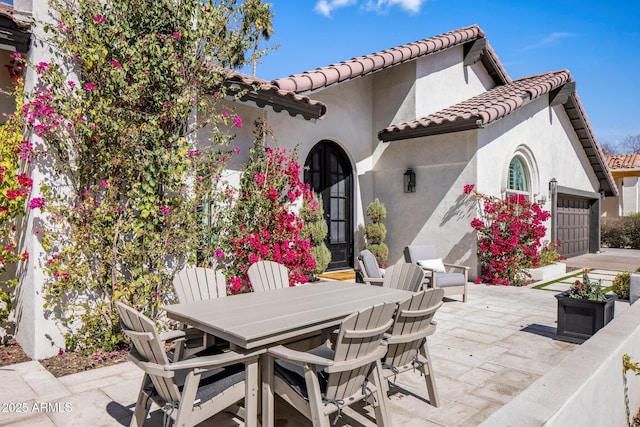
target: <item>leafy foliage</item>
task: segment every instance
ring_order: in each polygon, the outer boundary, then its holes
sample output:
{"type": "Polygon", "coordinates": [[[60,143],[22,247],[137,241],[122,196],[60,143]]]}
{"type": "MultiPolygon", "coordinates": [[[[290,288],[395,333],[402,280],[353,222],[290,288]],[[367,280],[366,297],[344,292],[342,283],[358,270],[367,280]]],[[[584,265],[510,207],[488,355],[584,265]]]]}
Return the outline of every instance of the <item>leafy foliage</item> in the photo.
{"type": "Polygon", "coordinates": [[[480,215],[472,220],[471,227],[478,232],[478,259],[481,266],[481,279],[487,283],[507,285],[522,285],[526,276],[525,269],[539,266],[541,240],[547,231],[543,223],[550,217],[549,212],[543,210],[538,204],[529,202],[523,195],[515,195],[502,199],[477,192],[472,185],[468,185],[464,187],[464,194],[472,195],[478,204],[480,215]]]}
{"type": "MultiPolygon", "coordinates": [[[[201,207],[226,198],[220,176],[233,152],[227,147],[233,136],[230,130],[243,125],[240,118],[220,106],[219,101],[228,95],[225,84],[230,68],[245,65],[245,52],[256,44],[256,27],[246,20],[246,6],[231,0],[151,0],[50,0],[59,22],[45,28],[53,45],[65,60],[62,64],[30,64],[38,73],[40,84],[25,103],[25,117],[31,129],[45,141],[50,171],[41,191],[44,197],[31,200],[30,207],[48,213],[41,241],[49,254],[44,263],[50,278],[45,285],[46,305],[68,329],[67,348],[115,350],[123,339],[112,303],[122,299],[155,319],[162,317],[158,307],[172,298],[171,280],[174,272],[188,262],[195,262],[205,233],[212,233],[211,221],[203,221],[201,207]],[[194,133],[208,125],[210,144],[206,147],[194,146],[194,133]],[[192,120],[198,110],[197,124],[192,120]]],[[[215,219],[218,213],[209,211],[206,215],[215,219]]]]}
{"type": "Polygon", "coordinates": [[[237,197],[233,198],[230,206],[223,211],[224,218],[219,219],[218,224],[223,227],[214,253],[229,279],[231,293],[246,292],[250,287],[246,270],[253,264],[261,260],[271,260],[285,265],[289,271],[290,285],[308,281],[308,275],[314,268],[315,262],[311,255],[311,245],[309,240],[301,236],[303,222],[292,207],[301,200],[312,201],[312,193],[308,184],[304,184],[300,179],[300,168],[296,152],[268,145],[271,132],[263,121],[257,120],[254,142],[249,154],[249,160],[244,168],[237,197]]]}
{"type": "MultiPolygon", "coordinates": [[[[17,222],[25,211],[25,202],[31,192],[32,180],[25,171],[33,155],[31,145],[23,140],[24,120],[21,113],[22,109],[24,80],[22,76],[22,66],[19,53],[13,53],[9,66],[9,71],[15,86],[13,94],[16,104],[16,112],[8,117],[5,123],[0,126],[0,192],[0,256],[0,276],[7,271],[7,266],[22,261],[27,261],[30,253],[26,252],[19,253],[17,230],[17,222]]],[[[13,307],[13,296],[14,288],[18,281],[14,277],[0,282],[0,326],[7,320],[13,307]]]]}
{"type": "Polygon", "coordinates": [[[383,265],[387,260],[389,252],[387,245],[383,242],[386,236],[387,231],[384,225],[381,221],[385,219],[387,215],[385,205],[376,197],[374,201],[369,204],[366,212],[371,221],[370,223],[365,226],[366,245],[366,249],[373,253],[377,260],[379,265],[383,265]]]}
{"type": "Polygon", "coordinates": [[[619,298],[624,299],[629,299],[631,272],[622,272],[617,274],[612,282],[612,290],[619,298]]]}
{"type": "Polygon", "coordinates": [[[607,247],[640,249],[640,217],[633,215],[622,217],[607,217],[603,218],[601,226],[601,243],[607,247]]]}
{"type": "Polygon", "coordinates": [[[588,275],[589,269],[583,270],[582,280],[577,280],[570,286],[569,293],[570,298],[578,299],[582,299],[594,301],[606,301],[606,297],[601,285],[601,279],[595,282],[591,281],[588,275]]]}
{"type": "Polygon", "coordinates": [[[318,275],[325,271],[331,260],[331,254],[325,243],[325,239],[328,232],[328,227],[324,217],[324,211],[321,196],[312,191],[310,200],[305,200],[300,211],[300,216],[303,222],[303,227],[300,234],[302,238],[309,239],[312,246],[312,250],[311,255],[315,262],[315,266],[311,272],[312,277],[318,275]]]}

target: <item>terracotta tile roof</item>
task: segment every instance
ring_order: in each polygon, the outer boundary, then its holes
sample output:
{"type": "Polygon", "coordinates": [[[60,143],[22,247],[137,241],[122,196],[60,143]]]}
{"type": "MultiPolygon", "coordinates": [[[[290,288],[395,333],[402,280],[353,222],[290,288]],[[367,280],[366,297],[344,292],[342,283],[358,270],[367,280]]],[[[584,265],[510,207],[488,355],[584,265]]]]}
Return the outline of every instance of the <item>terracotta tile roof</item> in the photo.
{"type": "Polygon", "coordinates": [[[275,112],[287,111],[292,116],[300,115],[307,120],[321,119],[325,116],[327,108],[325,104],[319,101],[313,100],[306,96],[299,95],[292,91],[283,90],[266,80],[258,78],[242,73],[233,70],[227,77],[227,84],[232,92],[246,91],[239,100],[252,102],[261,108],[268,106],[272,107],[275,112]]]}
{"type": "Polygon", "coordinates": [[[4,17],[9,19],[11,21],[17,26],[22,29],[28,29],[32,26],[30,23],[23,20],[16,19],[14,15],[14,10],[13,5],[2,2],[0,2],[0,17],[4,17]]]}
{"type": "MultiPolygon", "coordinates": [[[[281,89],[298,93],[308,92],[326,87],[331,85],[379,71],[427,55],[441,51],[476,40],[485,38],[485,34],[479,26],[472,25],[429,38],[345,61],[287,77],[275,79],[271,83],[281,89]]],[[[491,47],[487,43],[486,52],[490,59],[490,67],[494,68],[491,73],[499,77],[500,83],[510,82],[510,78],[491,47]]]]}
{"type": "Polygon", "coordinates": [[[30,40],[31,22],[26,19],[26,17],[19,14],[14,14],[14,9],[12,5],[0,1],[0,43],[3,44],[14,47],[16,51],[23,53],[28,51],[30,40]]]}
{"type": "Polygon", "coordinates": [[[542,95],[546,94],[571,80],[571,74],[566,70],[562,70],[519,79],[505,85],[497,87],[440,111],[417,120],[399,124],[394,124],[379,132],[378,136],[383,141],[388,141],[476,128],[483,127],[511,113],[520,107],[542,95]]]}
{"type": "Polygon", "coordinates": [[[610,169],[625,169],[640,168],[640,154],[623,154],[621,155],[609,155],[605,156],[605,160],[607,165],[610,169]]]}
{"type": "Polygon", "coordinates": [[[414,121],[393,125],[379,132],[378,136],[383,142],[475,129],[484,127],[507,115],[540,96],[561,90],[565,87],[570,88],[560,103],[563,107],[600,183],[600,189],[604,190],[606,195],[617,195],[618,191],[601,149],[593,131],[583,106],[577,93],[573,90],[571,74],[566,69],[519,79],[488,91],[448,108],[414,121]]]}
{"type": "Polygon", "coordinates": [[[618,190],[610,170],[606,163],[604,154],[598,142],[578,93],[574,92],[563,105],[565,111],[570,120],[572,125],[600,183],[600,190],[604,191],[606,196],[618,196],[618,190]]]}

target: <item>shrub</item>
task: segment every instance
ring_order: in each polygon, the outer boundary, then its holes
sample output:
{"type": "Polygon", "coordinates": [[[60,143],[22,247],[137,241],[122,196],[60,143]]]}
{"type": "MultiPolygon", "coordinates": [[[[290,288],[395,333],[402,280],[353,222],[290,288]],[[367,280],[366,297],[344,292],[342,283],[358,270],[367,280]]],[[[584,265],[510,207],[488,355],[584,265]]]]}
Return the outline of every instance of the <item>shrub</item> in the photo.
{"type": "Polygon", "coordinates": [[[629,299],[630,286],[630,282],[631,272],[624,272],[617,274],[612,283],[612,291],[621,299],[629,299]]]}
{"type": "MultiPolygon", "coordinates": [[[[294,209],[294,204],[305,200],[310,201],[312,196],[311,187],[300,180],[300,167],[296,152],[268,145],[272,132],[263,120],[257,119],[256,124],[255,139],[249,154],[249,160],[244,167],[237,196],[219,219],[212,238],[220,237],[218,246],[213,246],[216,252],[221,249],[219,264],[225,265],[223,269],[229,280],[231,293],[238,293],[250,290],[247,271],[251,265],[261,260],[272,260],[288,267],[290,284],[305,283],[308,279],[308,275],[315,267],[310,240],[301,235],[303,222],[294,209]]],[[[318,207],[316,203],[310,207],[318,207]]]]}
{"type": "Polygon", "coordinates": [[[366,249],[373,253],[377,260],[379,265],[383,265],[387,261],[389,251],[387,246],[383,241],[386,236],[386,227],[380,222],[387,217],[385,205],[376,197],[373,202],[371,202],[367,208],[367,216],[370,218],[371,222],[365,226],[366,245],[366,249]]]}
{"type": "Polygon", "coordinates": [[[601,226],[601,244],[608,247],[617,248],[629,248],[640,249],[640,218],[635,217],[615,217],[611,218],[607,217],[603,219],[601,226]]]}
{"type": "Polygon", "coordinates": [[[325,243],[325,239],[328,232],[328,227],[324,217],[324,211],[321,196],[312,192],[310,201],[305,200],[299,214],[303,222],[303,227],[300,234],[301,238],[309,239],[313,248],[311,254],[312,257],[315,261],[315,266],[311,272],[312,278],[324,272],[331,261],[331,254],[325,243]]]}
{"type": "Polygon", "coordinates": [[[474,185],[466,185],[463,190],[464,194],[472,195],[478,203],[479,216],[471,221],[471,227],[478,232],[478,259],[480,263],[482,279],[487,283],[509,285],[523,285],[527,276],[525,269],[538,266],[541,241],[547,231],[543,223],[550,217],[550,213],[544,210],[536,203],[530,203],[523,195],[515,195],[502,199],[480,193],[474,190],[474,185]]]}
{"type": "Polygon", "coordinates": [[[550,242],[543,246],[540,252],[538,265],[543,266],[550,265],[562,259],[562,256],[558,253],[557,249],[561,243],[559,242],[556,243],[550,242]]]}

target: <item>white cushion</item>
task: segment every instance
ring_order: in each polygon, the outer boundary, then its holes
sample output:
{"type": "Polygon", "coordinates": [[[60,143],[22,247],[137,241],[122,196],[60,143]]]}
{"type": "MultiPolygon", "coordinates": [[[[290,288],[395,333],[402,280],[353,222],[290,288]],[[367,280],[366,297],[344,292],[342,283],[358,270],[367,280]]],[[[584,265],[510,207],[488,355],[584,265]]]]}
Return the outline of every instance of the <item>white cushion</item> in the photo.
{"type": "Polygon", "coordinates": [[[417,263],[420,267],[425,268],[433,269],[437,272],[446,272],[445,267],[441,259],[442,258],[435,258],[433,259],[425,260],[421,260],[417,261],[417,263]]]}

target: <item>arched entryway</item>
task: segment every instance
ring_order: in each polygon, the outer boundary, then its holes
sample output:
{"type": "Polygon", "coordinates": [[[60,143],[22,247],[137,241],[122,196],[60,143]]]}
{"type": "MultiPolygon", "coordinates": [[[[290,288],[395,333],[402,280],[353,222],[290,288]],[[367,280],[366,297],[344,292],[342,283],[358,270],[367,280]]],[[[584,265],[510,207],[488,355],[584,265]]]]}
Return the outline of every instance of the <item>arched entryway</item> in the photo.
{"type": "Polygon", "coordinates": [[[329,231],[327,235],[326,243],[331,253],[332,259],[327,269],[332,270],[353,267],[353,183],[351,163],[343,149],[332,141],[324,140],[314,146],[307,158],[305,164],[306,168],[304,176],[304,182],[310,184],[314,191],[322,196],[325,215],[329,231]]]}

